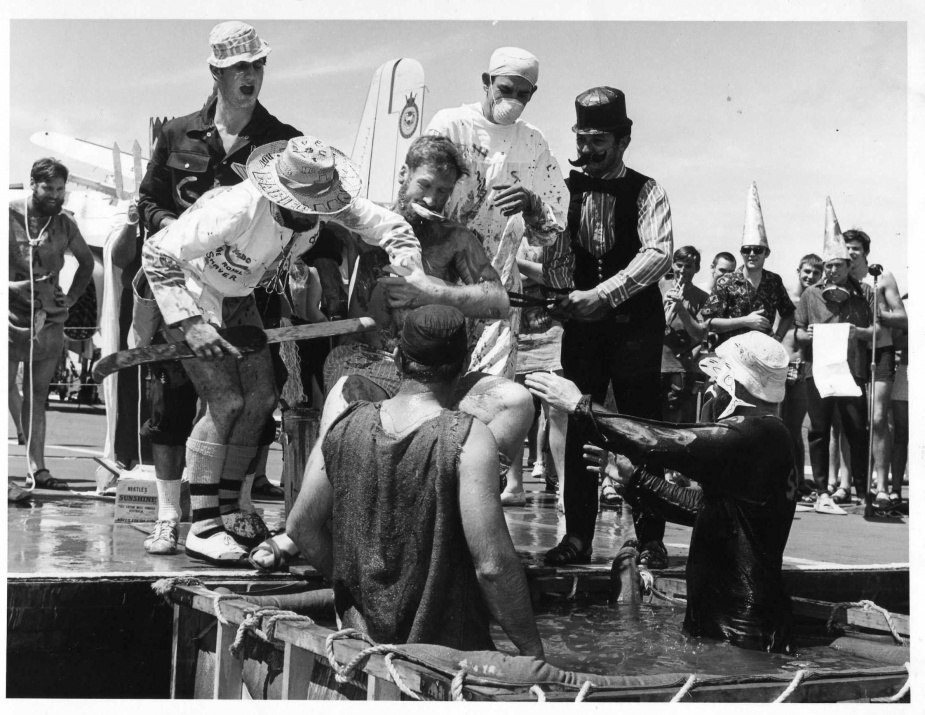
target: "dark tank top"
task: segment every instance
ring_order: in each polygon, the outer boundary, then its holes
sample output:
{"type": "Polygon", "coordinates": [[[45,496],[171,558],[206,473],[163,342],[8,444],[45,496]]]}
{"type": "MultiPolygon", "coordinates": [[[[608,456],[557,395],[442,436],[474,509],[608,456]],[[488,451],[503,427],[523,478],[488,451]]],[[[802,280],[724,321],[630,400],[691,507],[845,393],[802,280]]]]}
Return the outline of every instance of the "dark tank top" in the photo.
{"type": "Polygon", "coordinates": [[[462,650],[494,650],[489,632],[489,613],[484,603],[462,527],[458,501],[458,467],[460,450],[471,428],[472,416],[447,409],[408,434],[397,436],[387,433],[380,424],[380,403],[359,402],[349,406],[329,430],[322,447],[328,478],[333,488],[333,515],[332,522],[335,608],[344,628],[356,628],[380,643],[430,643],[462,650]]]}

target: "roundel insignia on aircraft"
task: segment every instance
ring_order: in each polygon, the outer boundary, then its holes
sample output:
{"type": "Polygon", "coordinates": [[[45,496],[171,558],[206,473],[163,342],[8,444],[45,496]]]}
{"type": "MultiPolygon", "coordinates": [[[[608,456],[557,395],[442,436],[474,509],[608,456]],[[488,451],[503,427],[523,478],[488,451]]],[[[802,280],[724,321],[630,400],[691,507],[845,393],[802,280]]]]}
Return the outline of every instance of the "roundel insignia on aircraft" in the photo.
{"type": "Polygon", "coordinates": [[[401,112],[399,120],[399,129],[402,137],[406,139],[410,138],[417,128],[419,122],[420,116],[419,110],[415,102],[415,96],[412,94],[406,98],[406,103],[401,112]]]}

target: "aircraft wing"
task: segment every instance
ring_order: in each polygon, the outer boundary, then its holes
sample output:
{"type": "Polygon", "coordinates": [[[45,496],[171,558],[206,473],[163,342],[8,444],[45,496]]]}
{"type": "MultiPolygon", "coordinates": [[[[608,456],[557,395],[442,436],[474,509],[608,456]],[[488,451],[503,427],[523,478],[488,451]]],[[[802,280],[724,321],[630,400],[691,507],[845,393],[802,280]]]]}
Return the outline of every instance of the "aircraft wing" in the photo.
{"type": "MultiPolygon", "coordinates": [[[[29,139],[35,144],[69,158],[93,166],[112,175],[114,170],[114,155],[112,146],[105,146],[81,139],[53,132],[44,131],[33,134],[29,139]]],[[[135,177],[135,161],[132,153],[118,151],[119,161],[122,177],[131,177],[132,182],[139,183],[143,177],[135,177]]]]}

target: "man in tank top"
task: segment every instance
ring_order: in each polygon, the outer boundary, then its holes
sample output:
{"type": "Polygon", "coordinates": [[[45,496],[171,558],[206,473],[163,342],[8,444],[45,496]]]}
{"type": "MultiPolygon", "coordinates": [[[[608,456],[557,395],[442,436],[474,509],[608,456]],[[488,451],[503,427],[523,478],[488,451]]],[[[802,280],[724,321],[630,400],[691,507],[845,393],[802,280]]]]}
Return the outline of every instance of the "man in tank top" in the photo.
{"type": "Polygon", "coordinates": [[[354,402],[341,414],[311,453],[300,494],[287,523],[287,531],[309,563],[333,581],[336,611],[343,626],[355,628],[381,643],[427,643],[463,650],[495,649],[489,633],[489,615],[495,618],[522,654],[544,659],[543,645],[536,628],[524,572],[507,529],[497,487],[498,462],[496,441],[488,427],[464,412],[452,410],[457,384],[467,365],[465,317],[452,306],[430,305],[412,311],[404,319],[394,357],[402,381],[396,395],[381,402],[354,402]]]}

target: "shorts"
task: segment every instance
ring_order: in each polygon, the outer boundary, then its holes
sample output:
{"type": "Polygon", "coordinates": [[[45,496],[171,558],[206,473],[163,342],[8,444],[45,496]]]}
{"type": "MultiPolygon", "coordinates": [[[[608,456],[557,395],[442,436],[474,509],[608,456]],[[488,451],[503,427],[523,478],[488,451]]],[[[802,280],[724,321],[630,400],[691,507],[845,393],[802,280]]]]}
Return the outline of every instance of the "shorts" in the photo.
{"type": "MultiPolygon", "coordinates": [[[[179,360],[152,364],[149,392],[151,416],[141,427],[140,434],[152,443],[170,446],[183,446],[189,437],[196,420],[198,396],[179,360]]],[[[228,298],[223,301],[223,322],[225,327],[235,327],[241,325],[263,326],[252,295],[236,298],[228,298]]],[[[164,327],[155,342],[177,342],[183,340],[183,336],[179,329],[164,327]]],[[[272,426],[268,423],[258,444],[265,445],[272,443],[275,437],[275,421],[272,426]]]]}
{"type": "Polygon", "coordinates": [[[397,393],[401,382],[401,378],[391,354],[357,343],[335,347],[330,353],[324,363],[324,382],[326,390],[330,390],[340,378],[352,375],[365,377],[385,391],[391,397],[397,393]]]}
{"type": "Polygon", "coordinates": [[[26,363],[54,358],[59,359],[64,351],[65,339],[63,324],[50,324],[46,323],[39,332],[34,342],[30,340],[30,334],[28,330],[18,330],[10,326],[9,330],[8,361],[26,363]],[[30,353],[30,343],[32,344],[30,353]]]}
{"type": "Polygon", "coordinates": [[[880,382],[894,382],[896,372],[895,357],[895,347],[891,345],[876,350],[875,372],[874,377],[875,381],[880,382]]]}

